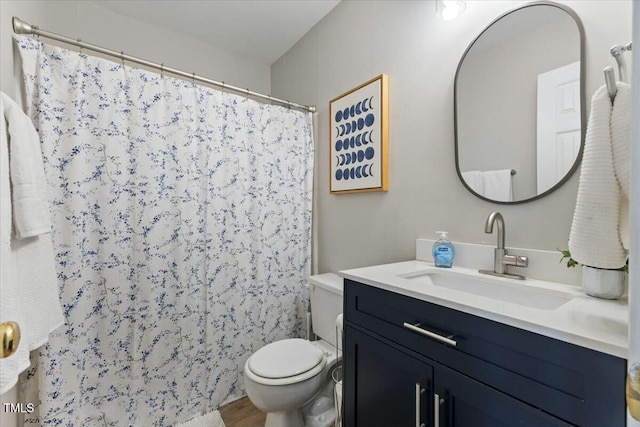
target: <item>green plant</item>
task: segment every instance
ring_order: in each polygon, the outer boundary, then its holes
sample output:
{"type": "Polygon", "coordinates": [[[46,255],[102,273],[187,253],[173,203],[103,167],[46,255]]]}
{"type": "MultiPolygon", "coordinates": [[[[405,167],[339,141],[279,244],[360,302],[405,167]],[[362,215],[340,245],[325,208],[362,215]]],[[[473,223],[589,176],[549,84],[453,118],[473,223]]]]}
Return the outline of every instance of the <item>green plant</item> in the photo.
{"type": "Polygon", "coordinates": [[[567,260],[567,267],[570,268],[576,267],[579,263],[571,257],[570,251],[568,250],[562,250],[558,248],[557,249],[562,255],[562,257],[559,262],[562,263],[566,258],[567,260]]]}
{"type": "MultiPolygon", "coordinates": [[[[566,258],[567,260],[566,264],[568,268],[572,268],[577,266],[579,263],[571,257],[571,254],[569,250],[562,250],[558,248],[556,248],[562,255],[562,257],[559,262],[562,263],[566,258]]],[[[614,270],[618,270],[628,272],[628,262],[629,264],[628,258],[624,266],[614,270]]]]}

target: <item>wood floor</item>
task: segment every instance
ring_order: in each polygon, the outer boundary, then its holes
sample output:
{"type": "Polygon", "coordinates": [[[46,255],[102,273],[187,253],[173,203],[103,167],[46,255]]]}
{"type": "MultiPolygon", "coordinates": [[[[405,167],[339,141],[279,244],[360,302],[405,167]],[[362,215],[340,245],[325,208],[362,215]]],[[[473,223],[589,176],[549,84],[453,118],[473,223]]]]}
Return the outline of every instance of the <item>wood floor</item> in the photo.
{"type": "Polygon", "coordinates": [[[220,412],[226,427],[264,427],[266,416],[266,414],[255,407],[247,397],[245,397],[222,406],[219,410],[220,412]]]}

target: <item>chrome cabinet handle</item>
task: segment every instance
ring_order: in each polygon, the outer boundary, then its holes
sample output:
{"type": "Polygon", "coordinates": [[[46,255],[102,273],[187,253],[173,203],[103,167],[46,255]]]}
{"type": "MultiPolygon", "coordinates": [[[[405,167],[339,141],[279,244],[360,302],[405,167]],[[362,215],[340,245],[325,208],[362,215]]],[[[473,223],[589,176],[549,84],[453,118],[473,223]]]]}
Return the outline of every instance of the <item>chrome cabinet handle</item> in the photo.
{"type": "Polygon", "coordinates": [[[406,328],[431,338],[452,346],[456,346],[457,342],[454,340],[444,336],[435,333],[424,329],[414,325],[404,322],[403,325],[406,328]]]}
{"type": "Polygon", "coordinates": [[[445,402],[443,398],[442,400],[438,394],[434,394],[434,427],[440,427],[440,405],[445,402]]]}
{"type": "Polygon", "coordinates": [[[425,427],[425,424],[420,422],[421,414],[421,394],[424,393],[425,389],[421,387],[420,383],[416,383],[415,388],[415,421],[416,419],[415,426],[418,427],[425,427]]]}

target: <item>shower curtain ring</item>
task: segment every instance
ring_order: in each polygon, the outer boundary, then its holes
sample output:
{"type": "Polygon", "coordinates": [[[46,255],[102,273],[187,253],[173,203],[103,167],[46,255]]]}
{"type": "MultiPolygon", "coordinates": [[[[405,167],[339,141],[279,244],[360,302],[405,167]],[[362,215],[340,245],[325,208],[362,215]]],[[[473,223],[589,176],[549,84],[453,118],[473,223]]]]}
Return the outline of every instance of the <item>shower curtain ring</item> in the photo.
{"type": "Polygon", "coordinates": [[[161,78],[164,78],[164,64],[162,63],[160,67],[161,73],[161,78]]]}
{"type": "Polygon", "coordinates": [[[192,83],[195,87],[195,72],[192,72],[192,83]]]}
{"type": "Polygon", "coordinates": [[[120,53],[120,57],[122,64],[123,68],[125,66],[124,53],[122,50],[120,53]]]}
{"type": "Polygon", "coordinates": [[[246,97],[248,98],[250,95],[250,91],[247,87],[246,89],[246,97]]]}
{"type": "Polygon", "coordinates": [[[82,41],[79,37],[77,40],[77,41],[79,48],[79,53],[82,54],[83,54],[82,41]]]}

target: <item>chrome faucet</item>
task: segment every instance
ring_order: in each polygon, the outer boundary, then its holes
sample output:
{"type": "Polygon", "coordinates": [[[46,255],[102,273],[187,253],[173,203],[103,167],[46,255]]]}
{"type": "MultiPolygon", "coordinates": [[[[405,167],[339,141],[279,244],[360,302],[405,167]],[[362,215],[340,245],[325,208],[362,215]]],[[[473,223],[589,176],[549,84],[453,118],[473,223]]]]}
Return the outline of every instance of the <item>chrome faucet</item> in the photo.
{"type": "Polygon", "coordinates": [[[507,272],[508,266],[528,267],[528,259],[526,256],[508,255],[505,246],[505,226],[503,217],[499,212],[495,211],[488,216],[485,225],[485,233],[492,234],[494,223],[497,223],[497,246],[494,252],[494,271],[484,270],[479,270],[480,273],[512,278],[519,279],[526,279],[521,275],[511,274],[507,272]]]}

